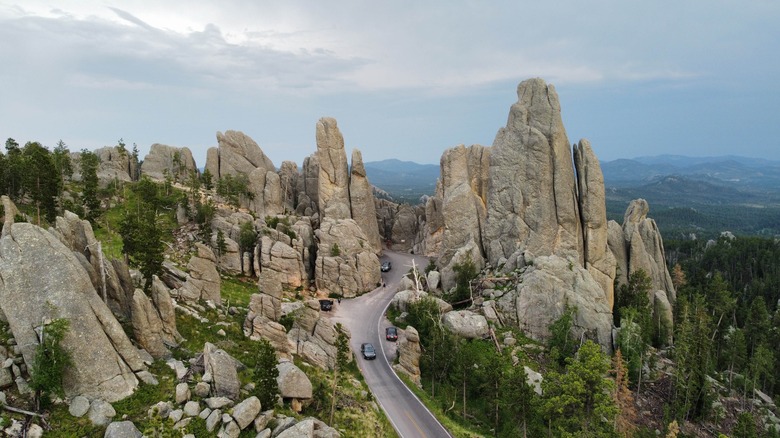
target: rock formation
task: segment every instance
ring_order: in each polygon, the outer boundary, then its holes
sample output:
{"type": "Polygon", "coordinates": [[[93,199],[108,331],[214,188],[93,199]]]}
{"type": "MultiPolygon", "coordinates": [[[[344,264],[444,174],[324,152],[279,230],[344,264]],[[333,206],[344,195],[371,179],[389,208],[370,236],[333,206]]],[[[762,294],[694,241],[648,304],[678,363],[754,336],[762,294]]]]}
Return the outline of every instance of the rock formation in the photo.
{"type": "Polygon", "coordinates": [[[352,297],[374,289],[380,284],[381,276],[379,260],[369,242],[356,222],[351,219],[336,220],[326,216],[320,225],[320,229],[315,232],[319,242],[319,247],[315,264],[315,275],[317,287],[321,291],[346,297],[352,297]]]}
{"type": "Polygon", "coordinates": [[[421,387],[421,374],[419,366],[421,351],[419,335],[416,329],[409,325],[401,334],[398,341],[398,364],[392,365],[395,370],[404,374],[410,378],[418,387],[421,387]]]}
{"type": "Polygon", "coordinates": [[[335,118],[322,118],[317,122],[316,129],[317,156],[319,164],[318,187],[319,209],[321,216],[335,219],[351,219],[351,213],[349,191],[349,170],[347,166],[347,162],[343,136],[339,130],[335,118]]]}
{"type": "Polygon", "coordinates": [[[521,329],[530,337],[539,340],[546,340],[549,336],[548,326],[563,314],[567,305],[576,306],[577,310],[574,320],[573,333],[579,337],[584,333],[610,351],[612,343],[612,312],[603,290],[586,269],[571,261],[558,256],[545,256],[527,260],[530,264],[523,276],[522,282],[518,283],[515,290],[504,294],[497,302],[504,321],[510,321],[521,329]]]}
{"type": "Polygon", "coordinates": [[[496,267],[503,260],[515,258],[523,251],[529,251],[537,256],[554,254],[574,259],[580,264],[582,243],[575,179],[569,142],[560,116],[560,104],[554,88],[538,78],[521,82],[517,89],[518,101],[511,108],[506,127],[500,129],[494,141],[490,158],[490,181],[488,197],[488,212],[484,230],[485,249],[490,263],[496,267]]]}
{"type": "Polygon", "coordinates": [[[65,392],[69,396],[82,395],[114,402],[130,395],[139,383],[134,373],[145,369],[138,353],[109,309],[96,292],[88,276],[72,251],[51,234],[31,224],[19,223],[4,228],[0,246],[0,306],[5,314],[29,369],[32,365],[38,338],[36,330],[48,321],[60,318],[69,320],[69,328],[63,340],[63,346],[75,360],[66,370],[64,377],[65,392]],[[56,271],[47,268],[58,266],[56,271]]]}
{"type": "MultiPolygon", "coordinates": [[[[648,293],[648,298],[655,308],[669,309],[676,300],[676,293],[669,273],[665,263],[665,257],[662,239],[655,221],[647,216],[649,205],[644,199],[638,199],[631,202],[626,211],[622,227],[622,233],[617,232],[618,226],[614,222],[610,223],[609,244],[617,260],[617,265],[620,272],[619,283],[627,284],[627,277],[640,270],[644,271],[651,280],[652,289],[648,293]],[[665,296],[665,300],[656,292],[660,292],[665,296]]],[[[665,309],[663,315],[668,313],[665,309]]]]}
{"type": "Polygon", "coordinates": [[[381,253],[381,243],[377,221],[377,216],[372,189],[366,175],[361,152],[353,148],[351,160],[351,168],[349,182],[349,192],[351,212],[351,216],[357,223],[364,232],[369,243],[376,253],[381,253]]]}
{"type": "Polygon", "coordinates": [[[437,263],[441,269],[443,288],[448,289],[454,285],[454,265],[465,263],[469,257],[479,270],[484,266],[481,234],[486,218],[486,204],[488,183],[488,172],[490,168],[490,150],[477,144],[467,148],[462,145],[444,152],[441,159],[441,172],[438,197],[442,200],[443,233],[440,253],[437,263]]]}
{"type": "Polygon", "coordinates": [[[127,264],[122,260],[110,260],[101,251],[101,246],[95,236],[89,221],[80,219],[77,215],[66,210],[63,216],[58,216],[55,221],[55,228],[48,230],[60,239],[59,240],[75,253],[89,275],[93,286],[102,297],[104,288],[106,295],[105,301],[114,314],[120,317],[130,319],[131,304],[134,288],[127,264]],[[103,276],[101,270],[105,271],[103,276]]]}
{"type": "MultiPolygon", "coordinates": [[[[323,369],[334,369],[337,358],[337,350],[336,343],[339,333],[331,319],[320,317],[319,300],[309,300],[304,303],[304,306],[293,312],[292,316],[294,320],[293,327],[288,334],[289,343],[294,346],[295,352],[305,360],[323,369]]],[[[349,337],[349,332],[344,328],[345,334],[349,337]]]]}
{"type": "Polygon", "coordinates": [[[195,243],[196,252],[189,260],[188,267],[189,272],[184,283],[177,291],[177,296],[185,301],[196,302],[199,300],[209,300],[220,306],[221,302],[221,294],[220,290],[221,280],[220,276],[216,268],[216,257],[210,248],[200,243],[195,243]]]}
{"type": "Polygon", "coordinates": [[[277,217],[275,228],[263,228],[260,242],[256,249],[255,262],[255,270],[261,282],[278,281],[280,286],[292,289],[300,287],[308,287],[309,280],[313,278],[313,257],[315,250],[315,244],[314,233],[310,219],[305,217],[296,220],[294,216],[277,217]],[[291,226],[290,221],[295,221],[291,226]]]}
{"type": "Polygon", "coordinates": [[[266,156],[257,143],[248,136],[239,131],[228,130],[224,133],[217,132],[218,148],[210,148],[207,152],[207,160],[205,168],[211,173],[216,180],[229,176],[237,178],[247,177],[247,188],[251,195],[250,199],[242,199],[243,206],[255,212],[258,216],[263,217],[268,214],[276,214],[283,212],[281,191],[281,181],[271,160],[266,156]]]}
{"type": "Polygon", "coordinates": [[[589,142],[583,139],[574,148],[574,159],[578,182],[579,203],[583,235],[583,251],[585,266],[604,291],[611,310],[614,303],[614,281],[616,273],[616,261],[608,245],[608,230],[606,214],[606,201],[603,175],[598,160],[593,152],[589,142]]]}
{"type": "MultiPolygon", "coordinates": [[[[116,146],[110,147],[97,148],[94,152],[98,157],[100,161],[97,174],[100,187],[105,187],[114,182],[129,182],[135,180],[138,174],[138,163],[127,150],[123,150],[116,146]]],[[[73,170],[72,181],[81,181],[80,152],[75,152],[71,154],[71,161],[73,165],[73,170]]]]}
{"type": "Polygon", "coordinates": [[[179,148],[156,143],[151,145],[149,153],[145,157],[141,165],[141,174],[145,175],[154,180],[163,181],[168,176],[178,181],[185,181],[189,177],[191,172],[199,173],[190,149],[186,147],[179,148]]]}

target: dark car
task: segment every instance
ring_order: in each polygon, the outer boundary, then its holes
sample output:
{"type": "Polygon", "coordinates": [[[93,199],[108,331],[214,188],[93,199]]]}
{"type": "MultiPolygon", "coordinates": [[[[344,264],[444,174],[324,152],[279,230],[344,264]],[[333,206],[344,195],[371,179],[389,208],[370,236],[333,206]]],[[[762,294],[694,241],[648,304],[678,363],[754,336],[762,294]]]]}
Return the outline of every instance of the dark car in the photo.
{"type": "Polygon", "coordinates": [[[328,311],[332,310],[333,302],[333,300],[329,299],[320,299],[319,301],[320,305],[320,309],[323,311],[328,311]]]}
{"type": "Polygon", "coordinates": [[[387,327],[386,330],[386,340],[393,341],[397,341],[398,337],[397,327],[387,327]]]}
{"type": "Polygon", "coordinates": [[[376,359],[376,353],[374,347],[371,343],[365,343],[361,344],[361,352],[365,360],[371,360],[376,359]]]}
{"type": "Polygon", "coordinates": [[[386,262],[382,263],[381,267],[381,271],[383,272],[387,272],[391,270],[392,264],[391,266],[391,262],[387,261],[389,262],[386,262]]]}

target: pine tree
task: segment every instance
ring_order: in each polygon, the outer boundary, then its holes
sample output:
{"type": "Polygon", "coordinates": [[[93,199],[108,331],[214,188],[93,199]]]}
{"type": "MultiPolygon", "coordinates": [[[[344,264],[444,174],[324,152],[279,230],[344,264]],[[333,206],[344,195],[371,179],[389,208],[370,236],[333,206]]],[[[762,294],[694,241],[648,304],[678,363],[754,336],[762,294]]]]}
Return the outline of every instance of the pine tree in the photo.
{"type": "Polygon", "coordinates": [[[82,199],[86,213],[86,219],[94,224],[100,214],[100,201],[98,198],[98,180],[97,173],[100,162],[100,158],[93,152],[83,149],[80,155],[80,167],[83,185],[82,194],[82,199]]]}
{"type": "Polygon", "coordinates": [[[144,290],[148,293],[151,288],[153,276],[161,272],[164,259],[163,229],[158,220],[157,213],[160,202],[157,184],[147,178],[142,178],[133,188],[138,197],[135,207],[131,206],[126,212],[120,223],[119,231],[123,240],[123,251],[139,269],[145,278],[144,290]]]}
{"type": "Polygon", "coordinates": [[[43,210],[47,221],[53,222],[56,216],[56,198],[60,191],[60,185],[61,181],[58,175],[54,161],[50,151],[37,142],[28,142],[22,152],[25,172],[22,181],[26,192],[36,206],[38,223],[40,226],[41,210],[43,210]]]}
{"type": "Polygon", "coordinates": [[[258,343],[256,352],[257,362],[254,371],[255,393],[264,409],[269,409],[275,406],[279,391],[277,380],[279,374],[275,349],[267,339],[261,339],[258,343]]]}
{"type": "Polygon", "coordinates": [[[614,430],[614,421],[617,410],[613,400],[614,383],[606,375],[610,367],[610,361],[597,344],[587,339],[578,352],[575,358],[567,358],[567,364],[563,373],[550,372],[543,382],[544,401],[543,406],[544,415],[550,432],[555,425],[556,436],[577,433],[589,433],[593,435],[600,435],[610,436],[614,430]]]}
{"type": "Polygon", "coordinates": [[[506,436],[517,436],[528,437],[528,423],[535,417],[535,413],[533,401],[536,395],[532,387],[527,383],[528,377],[523,364],[519,363],[508,368],[503,375],[499,393],[501,410],[505,418],[510,420],[505,422],[505,431],[506,436]]]}

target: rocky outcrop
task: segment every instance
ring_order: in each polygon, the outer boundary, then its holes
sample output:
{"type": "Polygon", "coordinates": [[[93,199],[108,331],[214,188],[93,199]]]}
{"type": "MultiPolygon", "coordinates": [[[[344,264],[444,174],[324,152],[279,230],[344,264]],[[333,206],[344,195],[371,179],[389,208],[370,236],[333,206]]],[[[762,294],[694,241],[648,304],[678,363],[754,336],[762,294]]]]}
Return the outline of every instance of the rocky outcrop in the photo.
{"type": "Polygon", "coordinates": [[[399,311],[404,312],[408,311],[410,304],[423,299],[431,299],[435,301],[439,308],[439,312],[443,314],[452,311],[452,305],[437,297],[432,296],[425,292],[419,292],[412,290],[401,290],[396,293],[391,301],[391,305],[399,311]]]}
{"type": "Polygon", "coordinates": [[[315,241],[311,221],[306,217],[298,219],[290,216],[276,217],[275,229],[265,228],[261,231],[263,235],[256,249],[255,262],[255,269],[261,282],[267,284],[272,281],[278,281],[280,286],[292,289],[300,287],[308,287],[310,279],[313,278],[313,255],[315,251],[315,241]],[[290,220],[296,221],[290,226],[290,220]]]}
{"type": "Polygon", "coordinates": [[[315,267],[315,276],[318,289],[327,293],[349,297],[353,297],[376,288],[381,280],[379,259],[362,231],[355,221],[351,219],[336,220],[326,216],[320,225],[320,229],[315,232],[319,242],[315,267]]]}
{"type": "Polygon", "coordinates": [[[206,167],[216,180],[229,176],[237,178],[247,177],[247,188],[251,195],[248,199],[242,199],[242,206],[254,211],[258,216],[263,217],[268,214],[278,214],[284,211],[282,204],[281,181],[272,162],[263,152],[257,143],[248,136],[239,131],[228,130],[224,133],[217,132],[218,148],[210,148],[207,153],[206,167]]]}
{"type": "Polygon", "coordinates": [[[454,286],[454,277],[453,268],[455,264],[464,262],[463,257],[454,257],[464,247],[471,247],[468,254],[479,270],[485,265],[482,249],[481,231],[486,219],[486,206],[490,150],[480,145],[474,145],[468,148],[461,145],[443,152],[440,165],[441,171],[438,197],[442,200],[443,236],[437,265],[441,267],[442,279],[442,287],[446,290],[454,286]]]}
{"type": "Polygon", "coordinates": [[[676,301],[676,293],[669,273],[666,267],[664,249],[660,232],[654,220],[646,217],[649,210],[649,204],[643,199],[638,199],[631,202],[624,215],[623,232],[628,254],[628,275],[641,269],[650,277],[653,289],[665,291],[670,302],[676,301]]]}
{"type": "Polygon", "coordinates": [[[240,388],[240,382],[238,378],[238,368],[241,367],[240,363],[223,350],[218,348],[212,344],[207,342],[204,347],[203,356],[203,360],[205,372],[209,374],[211,378],[212,388],[212,395],[215,397],[225,397],[234,401],[238,399],[240,388]]]}
{"type": "Polygon", "coordinates": [[[335,219],[351,219],[351,213],[349,191],[349,174],[343,137],[334,118],[321,118],[317,123],[316,128],[317,156],[319,164],[318,187],[319,209],[321,216],[335,219]]]}
{"type": "Polygon", "coordinates": [[[598,160],[593,152],[589,142],[585,140],[580,140],[579,144],[574,147],[574,160],[578,181],[579,204],[583,235],[583,254],[586,268],[603,289],[611,310],[614,303],[614,281],[616,274],[616,261],[608,245],[608,230],[606,212],[606,201],[603,175],[598,160]]]}
{"type": "Polygon", "coordinates": [[[612,343],[612,313],[603,290],[588,271],[570,260],[557,256],[545,256],[526,260],[531,264],[524,273],[522,282],[518,283],[515,290],[507,293],[497,300],[498,308],[505,321],[510,321],[531,338],[542,341],[549,339],[549,325],[562,315],[567,305],[578,308],[574,320],[573,334],[579,337],[584,334],[610,351],[612,343]]]}
{"type": "Polygon", "coordinates": [[[200,300],[211,301],[217,305],[221,305],[221,295],[220,291],[221,279],[219,273],[216,268],[216,257],[210,248],[200,243],[195,243],[196,253],[191,257],[187,267],[189,271],[185,283],[178,289],[177,294],[180,299],[189,302],[196,302],[200,300]]]}
{"type": "Polygon", "coordinates": [[[132,301],[132,324],[134,336],[140,347],[147,351],[151,356],[157,359],[170,357],[171,353],[163,340],[163,324],[151,301],[144,293],[141,289],[136,289],[132,301]]]}
{"type": "MultiPolygon", "coordinates": [[[[337,358],[337,350],[336,343],[339,333],[334,323],[328,318],[321,317],[318,300],[307,300],[305,305],[292,313],[294,322],[293,327],[288,334],[289,343],[294,346],[295,352],[305,360],[323,369],[334,369],[337,358]]],[[[349,333],[346,328],[342,328],[345,334],[349,337],[349,333]]]]}
{"type": "Polygon", "coordinates": [[[56,218],[55,227],[49,230],[53,234],[72,251],[78,255],[82,265],[89,275],[92,285],[102,298],[104,289],[106,294],[105,301],[114,314],[123,318],[130,318],[131,304],[134,288],[127,264],[122,260],[110,260],[103,254],[100,242],[96,239],[89,221],[80,219],[75,213],[65,211],[63,215],[56,218]],[[101,275],[101,269],[105,271],[105,275],[101,275]]]}
{"type": "Polygon", "coordinates": [[[381,241],[379,232],[372,188],[367,178],[365,168],[363,164],[362,155],[358,149],[352,150],[351,167],[349,182],[349,193],[351,212],[351,216],[357,223],[363,231],[369,243],[376,253],[381,253],[381,241]]]}
{"type": "Polygon", "coordinates": [[[283,161],[278,173],[280,180],[281,198],[282,214],[289,214],[294,213],[297,205],[299,179],[300,175],[296,163],[291,161],[283,161]]]}
{"type": "MultiPolygon", "coordinates": [[[[121,149],[116,146],[96,149],[94,152],[100,160],[97,173],[98,180],[100,187],[105,187],[112,183],[119,182],[129,182],[135,180],[138,174],[138,164],[136,159],[125,149],[121,149]]],[[[80,162],[82,157],[80,152],[73,152],[70,156],[73,167],[72,181],[81,181],[82,179],[80,162]]]]}
{"type": "Polygon", "coordinates": [[[419,335],[416,329],[409,325],[401,334],[398,341],[398,363],[392,366],[397,372],[402,373],[409,377],[418,387],[421,387],[421,374],[419,366],[421,351],[419,335]]]}
{"type": "Polygon", "coordinates": [[[36,330],[48,321],[61,318],[69,321],[69,329],[61,343],[74,359],[73,364],[64,371],[64,388],[67,396],[83,395],[113,402],[130,395],[139,383],[133,372],[144,370],[144,366],[138,353],[109,309],[96,292],[88,276],[72,251],[51,234],[29,223],[20,223],[4,227],[0,248],[0,306],[5,314],[28,368],[32,368],[38,337],[36,330]],[[56,270],[48,269],[56,265],[56,270]]]}
{"type": "Polygon", "coordinates": [[[500,129],[493,143],[490,158],[490,182],[488,192],[487,217],[483,234],[488,260],[494,267],[518,252],[529,251],[538,256],[553,254],[573,259],[581,265],[582,242],[576,184],[569,143],[560,115],[560,104],[554,88],[538,78],[521,82],[517,90],[518,100],[511,108],[506,127],[500,129]]]}
{"type": "Polygon", "coordinates": [[[186,181],[194,171],[197,176],[198,170],[195,161],[189,148],[185,147],[180,148],[156,143],[151,145],[149,153],[145,157],[141,165],[141,174],[145,175],[154,180],[163,181],[168,177],[176,181],[186,181]]]}
{"type": "Polygon", "coordinates": [[[481,339],[489,336],[489,328],[486,318],[482,315],[477,314],[468,310],[462,310],[458,311],[452,311],[442,315],[442,325],[452,333],[458,336],[469,339],[481,339]]]}
{"type": "Polygon", "coordinates": [[[302,173],[298,181],[298,197],[296,209],[296,214],[304,216],[315,217],[319,217],[319,177],[320,165],[317,153],[305,158],[302,167],[302,173]]]}

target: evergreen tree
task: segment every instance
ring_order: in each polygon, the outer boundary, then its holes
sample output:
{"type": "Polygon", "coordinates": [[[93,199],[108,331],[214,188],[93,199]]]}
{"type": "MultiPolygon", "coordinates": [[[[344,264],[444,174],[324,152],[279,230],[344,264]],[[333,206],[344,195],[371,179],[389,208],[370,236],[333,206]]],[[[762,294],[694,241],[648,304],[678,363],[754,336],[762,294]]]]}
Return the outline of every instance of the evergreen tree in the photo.
{"type": "Polygon", "coordinates": [[[753,415],[749,412],[742,412],[738,417],[737,422],[732,432],[732,438],[758,438],[755,422],[753,415]]]}
{"type": "Polygon", "coordinates": [[[743,329],[734,328],[732,325],[726,332],[724,339],[725,342],[722,355],[726,361],[726,367],[729,372],[729,390],[731,390],[734,373],[742,373],[745,369],[747,358],[747,348],[743,329]]]}
{"type": "Polygon", "coordinates": [[[93,152],[85,149],[81,151],[80,160],[80,167],[83,187],[82,192],[82,199],[86,214],[86,218],[94,225],[100,214],[100,201],[98,198],[98,180],[97,173],[100,162],[100,158],[93,152]]]}
{"type": "Polygon", "coordinates": [[[536,395],[533,388],[527,383],[528,377],[523,364],[519,363],[514,366],[510,366],[508,370],[503,374],[499,392],[501,404],[501,410],[505,419],[502,435],[510,437],[521,436],[525,438],[529,435],[529,423],[532,422],[536,415],[533,402],[536,395]]]}
{"type": "Polygon", "coordinates": [[[203,173],[201,174],[201,178],[203,185],[206,190],[211,190],[213,187],[213,176],[209,169],[205,169],[203,173]]]}
{"type": "Polygon", "coordinates": [[[555,436],[566,436],[570,434],[580,434],[580,436],[614,436],[614,421],[617,411],[612,396],[615,384],[605,376],[610,368],[610,361],[597,344],[587,339],[575,356],[566,359],[566,366],[563,373],[549,372],[542,384],[544,393],[543,410],[550,433],[555,428],[555,436]]]}
{"type": "Polygon", "coordinates": [[[61,140],[59,140],[52,153],[53,158],[56,170],[61,182],[60,189],[64,188],[66,179],[72,178],[73,168],[70,156],[70,151],[65,143],[61,140]]]}
{"type": "Polygon", "coordinates": [[[681,319],[678,325],[674,355],[676,361],[674,406],[679,419],[701,418],[707,415],[711,400],[710,387],[706,377],[711,369],[711,319],[706,307],[703,296],[695,295],[690,303],[685,300],[679,300],[681,319]]]}
{"type": "Polygon", "coordinates": [[[12,138],[8,138],[5,145],[6,153],[4,175],[6,192],[12,200],[17,201],[23,194],[23,186],[22,181],[24,173],[24,161],[21,149],[16,141],[12,138]]]}
{"type": "Polygon", "coordinates": [[[30,371],[30,386],[35,391],[37,404],[48,404],[52,395],[64,397],[63,377],[64,371],[73,363],[70,355],[61,344],[69,328],[69,321],[65,319],[56,319],[44,327],[40,334],[41,339],[35,351],[35,360],[30,371]]]}
{"type": "Polygon", "coordinates": [[[277,361],[275,349],[268,340],[262,339],[258,342],[256,352],[257,362],[254,371],[255,393],[264,409],[269,409],[276,405],[277,398],[279,394],[277,379],[279,372],[277,368],[277,361]]]}
{"type": "Polygon", "coordinates": [[[561,366],[565,365],[567,358],[573,356],[576,348],[576,342],[571,335],[571,329],[573,325],[574,316],[576,312],[576,307],[571,307],[567,305],[564,310],[563,314],[549,326],[550,338],[548,344],[550,355],[554,362],[561,366]]]}
{"type": "Polygon", "coordinates": [[[123,240],[123,251],[138,268],[145,278],[144,291],[148,293],[151,288],[153,276],[161,274],[164,257],[163,228],[158,221],[158,208],[161,202],[159,198],[157,184],[147,178],[143,178],[132,188],[138,197],[136,204],[127,210],[120,223],[119,231],[123,240]]]}
{"type": "Polygon", "coordinates": [[[40,225],[41,210],[43,210],[47,221],[53,222],[56,216],[56,198],[60,191],[60,185],[61,181],[57,173],[56,166],[50,151],[37,142],[28,142],[22,152],[25,171],[23,177],[23,182],[25,190],[37,208],[38,225],[40,225]]]}

